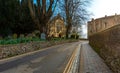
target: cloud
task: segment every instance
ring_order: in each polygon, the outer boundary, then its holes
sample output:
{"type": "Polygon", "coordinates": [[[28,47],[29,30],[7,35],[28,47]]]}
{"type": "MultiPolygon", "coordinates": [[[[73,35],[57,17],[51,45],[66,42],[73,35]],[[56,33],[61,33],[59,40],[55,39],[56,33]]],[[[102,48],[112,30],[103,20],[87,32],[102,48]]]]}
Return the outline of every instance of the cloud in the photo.
{"type": "Polygon", "coordinates": [[[119,4],[120,6],[120,0],[94,0],[93,4],[92,2],[92,7],[90,9],[91,13],[92,11],[94,15],[93,18],[105,17],[103,16],[107,15],[109,16],[110,15],[114,15],[115,13],[120,14],[120,9],[119,4]]]}

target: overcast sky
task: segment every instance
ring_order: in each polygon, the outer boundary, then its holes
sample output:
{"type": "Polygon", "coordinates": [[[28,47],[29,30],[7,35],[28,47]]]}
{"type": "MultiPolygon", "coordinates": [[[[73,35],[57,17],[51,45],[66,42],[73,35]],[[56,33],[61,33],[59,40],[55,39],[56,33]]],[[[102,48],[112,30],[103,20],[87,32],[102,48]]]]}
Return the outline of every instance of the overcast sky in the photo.
{"type": "Polygon", "coordinates": [[[115,15],[115,13],[120,14],[120,0],[93,0],[93,1],[91,5],[90,10],[93,14],[94,16],[91,17],[94,18],[98,18],[106,16],[105,15],[109,16],[110,15],[115,15]]]}

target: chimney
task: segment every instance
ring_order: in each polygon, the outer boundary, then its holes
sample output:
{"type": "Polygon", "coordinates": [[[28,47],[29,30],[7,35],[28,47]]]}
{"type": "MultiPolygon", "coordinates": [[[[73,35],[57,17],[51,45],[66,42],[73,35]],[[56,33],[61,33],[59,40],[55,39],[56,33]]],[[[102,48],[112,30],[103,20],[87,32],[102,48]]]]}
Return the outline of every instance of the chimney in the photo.
{"type": "Polygon", "coordinates": [[[107,16],[108,15],[105,15],[105,19],[107,16]]]}
{"type": "Polygon", "coordinates": [[[92,18],[92,21],[94,21],[94,18],[92,18]]]}

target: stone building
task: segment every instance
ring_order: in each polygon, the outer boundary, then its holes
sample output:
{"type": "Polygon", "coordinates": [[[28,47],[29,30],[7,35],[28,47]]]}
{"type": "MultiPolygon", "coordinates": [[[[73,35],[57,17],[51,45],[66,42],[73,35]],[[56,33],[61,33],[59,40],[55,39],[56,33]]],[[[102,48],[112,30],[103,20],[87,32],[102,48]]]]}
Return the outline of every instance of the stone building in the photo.
{"type": "Polygon", "coordinates": [[[101,17],[103,18],[93,19],[92,20],[88,22],[88,36],[89,36],[98,32],[103,31],[116,25],[120,24],[120,15],[114,14],[116,15],[101,17]]]}
{"type": "Polygon", "coordinates": [[[64,22],[64,21],[59,14],[53,18],[50,22],[49,31],[49,36],[52,37],[64,37],[66,32],[66,28],[64,22]]]}

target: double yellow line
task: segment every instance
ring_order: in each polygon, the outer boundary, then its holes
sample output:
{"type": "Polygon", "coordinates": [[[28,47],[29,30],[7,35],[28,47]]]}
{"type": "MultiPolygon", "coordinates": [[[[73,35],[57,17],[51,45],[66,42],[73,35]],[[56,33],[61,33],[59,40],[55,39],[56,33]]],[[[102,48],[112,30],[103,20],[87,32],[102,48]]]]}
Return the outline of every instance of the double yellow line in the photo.
{"type": "Polygon", "coordinates": [[[65,73],[69,73],[72,66],[73,62],[75,58],[75,53],[76,55],[77,49],[79,47],[76,47],[72,54],[72,55],[69,61],[66,66],[64,71],[62,72],[65,73]]]}

